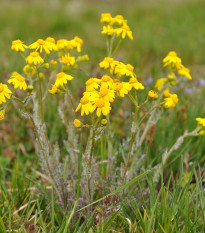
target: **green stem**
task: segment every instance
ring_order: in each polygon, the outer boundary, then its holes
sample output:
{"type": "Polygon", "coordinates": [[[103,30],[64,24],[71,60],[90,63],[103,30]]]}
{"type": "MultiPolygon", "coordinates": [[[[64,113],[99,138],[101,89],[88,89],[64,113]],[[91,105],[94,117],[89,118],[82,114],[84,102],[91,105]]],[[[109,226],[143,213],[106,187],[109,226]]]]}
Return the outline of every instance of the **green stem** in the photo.
{"type": "Polygon", "coordinates": [[[38,83],[39,87],[40,101],[40,108],[41,118],[41,122],[44,122],[43,105],[43,101],[42,90],[41,81],[39,77],[39,70],[37,69],[38,83]]]}

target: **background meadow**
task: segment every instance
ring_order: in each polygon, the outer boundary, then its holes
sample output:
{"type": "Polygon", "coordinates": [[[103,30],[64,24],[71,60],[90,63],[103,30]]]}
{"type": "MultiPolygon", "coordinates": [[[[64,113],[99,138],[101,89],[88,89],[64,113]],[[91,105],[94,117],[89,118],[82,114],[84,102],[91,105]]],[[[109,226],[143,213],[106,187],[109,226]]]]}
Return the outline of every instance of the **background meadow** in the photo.
{"type": "MultiPolygon", "coordinates": [[[[79,212],[72,214],[73,205],[69,206],[67,214],[63,214],[54,197],[54,192],[51,185],[41,169],[40,162],[35,151],[35,138],[29,122],[24,120],[16,108],[9,107],[4,120],[0,122],[0,232],[128,232],[203,232],[205,219],[204,188],[205,140],[204,136],[186,139],[179,150],[173,152],[171,158],[167,164],[160,172],[159,183],[155,183],[153,173],[144,175],[143,181],[139,180],[130,186],[118,180],[119,167],[123,160],[124,153],[121,148],[126,148],[126,128],[130,123],[131,111],[125,100],[123,112],[118,109],[112,117],[114,133],[113,144],[116,149],[116,164],[106,189],[103,183],[99,184],[99,193],[96,193],[96,200],[122,187],[112,201],[106,199],[79,212]]],[[[143,99],[154,85],[156,80],[166,75],[166,71],[163,67],[162,60],[170,50],[175,50],[186,66],[190,69],[193,80],[183,82],[176,91],[180,100],[177,107],[166,112],[164,117],[159,120],[142,145],[147,154],[140,165],[143,169],[140,174],[154,168],[160,161],[165,148],[170,148],[185,130],[192,131],[196,126],[195,117],[205,117],[205,13],[205,0],[174,0],[162,1],[146,0],[109,1],[79,0],[72,1],[60,0],[30,1],[16,0],[1,0],[0,5],[0,82],[5,82],[14,70],[20,72],[24,63],[20,56],[10,49],[12,40],[20,39],[28,45],[39,38],[53,37],[57,40],[61,38],[71,39],[76,35],[85,40],[81,50],[89,55],[90,61],[82,65],[83,70],[87,70],[91,77],[99,74],[98,64],[106,55],[105,37],[101,34],[100,14],[109,12],[113,15],[122,14],[128,22],[133,34],[134,40],[124,40],[115,57],[123,62],[132,64],[139,79],[145,85],[145,91],[141,94],[143,99]]],[[[45,118],[49,137],[52,143],[57,142],[63,149],[63,141],[66,136],[66,132],[58,114],[58,104],[55,99],[49,98],[46,104],[46,113],[45,118]]],[[[72,74],[75,78],[70,87],[78,103],[79,99],[79,88],[83,87],[88,77],[84,72],[77,71],[72,74]]],[[[96,146],[96,154],[106,154],[106,150],[103,146],[104,137],[96,146]]],[[[62,149],[62,162],[66,155],[66,150],[62,149]]],[[[83,199],[79,208],[83,207],[83,199]]]]}

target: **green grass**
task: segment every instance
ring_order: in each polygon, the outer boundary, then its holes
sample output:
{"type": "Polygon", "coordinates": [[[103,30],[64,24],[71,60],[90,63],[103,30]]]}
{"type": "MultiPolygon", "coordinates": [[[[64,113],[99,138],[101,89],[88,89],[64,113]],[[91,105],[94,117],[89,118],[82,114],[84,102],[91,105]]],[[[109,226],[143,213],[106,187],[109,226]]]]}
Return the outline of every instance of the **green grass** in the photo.
{"type": "MultiPolygon", "coordinates": [[[[161,161],[165,148],[169,149],[186,129],[190,131],[196,127],[195,117],[204,117],[205,111],[203,104],[205,98],[204,87],[199,85],[199,79],[205,76],[205,16],[204,12],[205,4],[204,0],[190,1],[150,1],[116,1],[110,2],[88,1],[79,5],[66,5],[66,1],[56,7],[46,5],[48,1],[41,4],[38,0],[29,5],[26,0],[14,5],[3,5],[0,9],[0,32],[1,36],[0,51],[0,80],[5,81],[13,70],[20,71],[24,61],[14,52],[10,50],[11,41],[20,38],[28,44],[38,39],[52,36],[58,39],[63,37],[69,39],[76,35],[84,39],[83,52],[90,56],[90,64],[81,65],[94,77],[98,71],[97,64],[106,54],[104,37],[101,33],[100,16],[101,12],[110,12],[114,15],[123,14],[133,31],[134,41],[125,40],[116,56],[119,60],[134,65],[137,75],[142,78],[143,83],[150,77],[156,79],[165,75],[165,69],[162,69],[162,60],[170,50],[175,50],[182,59],[184,64],[191,69],[193,81],[185,83],[176,90],[179,95],[180,102],[176,109],[162,112],[163,117],[156,123],[156,127],[151,140],[147,137],[141,149],[146,155],[140,153],[136,169],[136,177],[130,181],[126,181],[120,178],[128,150],[127,130],[131,123],[131,111],[126,101],[119,101],[114,107],[117,113],[110,117],[113,124],[113,136],[111,140],[115,162],[100,164],[98,174],[102,178],[96,177],[94,201],[88,202],[86,194],[82,192],[84,175],[81,168],[82,151],[79,147],[78,159],[79,165],[68,170],[68,191],[69,183],[73,182],[66,212],[62,211],[53,188],[48,178],[41,169],[41,163],[35,151],[35,140],[31,124],[20,116],[17,108],[10,107],[4,121],[0,123],[0,232],[22,232],[26,233],[37,232],[132,232],[203,232],[205,228],[205,194],[203,185],[204,177],[205,137],[187,138],[178,150],[174,151],[164,167],[156,167],[161,161]],[[194,90],[191,94],[185,93],[188,87],[194,90]],[[118,111],[120,106],[124,108],[125,112],[118,111]],[[159,175],[157,182],[155,174],[159,175]],[[109,194],[113,202],[109,201],[109,194]],[[113,201],[114,196],[118,201],[113,201]]],[[[58,143],[62,149],[60,160],[65,168],[67,164],[72,163],[67,151],[63,148],[67,133],[57,113],[58,102],[53,98],[46,103],[45,109],[49,114],[45,115],[49,138],[52,143],[58,143]]],[[[107,159],[108,149],[106,145],[106,141],[109,135],[105,133],[100,141],[97,141],[94,153],[96,162],[107,159]]],[[[78,88],[82,86],[87,78],[84,73],[77,71],[73,75],[79,78],[72,85],[72,90],[78,101],[78,88]]],[[[142,96],[143,100],[153,84],[149,84],[142,96]]],[[[71,118],[68,108],[67,115],[71,118]]],[[[83,139],[87,136],[85,132],[83,139]]]]}

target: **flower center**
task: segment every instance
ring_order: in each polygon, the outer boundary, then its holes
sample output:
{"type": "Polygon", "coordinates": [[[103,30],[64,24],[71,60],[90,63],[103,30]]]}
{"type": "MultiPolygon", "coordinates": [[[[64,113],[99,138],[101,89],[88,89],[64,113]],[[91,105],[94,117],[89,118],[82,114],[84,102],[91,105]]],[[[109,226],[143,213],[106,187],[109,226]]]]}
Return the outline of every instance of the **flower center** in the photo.
{"type": "Polygon", "coordinates": [[[24,43],[20,40],[14,40],[16,41],[12,41],[12,45],[20,44],[24,43]]]}
{"type": "Polygon", "coordinates": [[[111,80],[111,78],[109,76],[105,75],[101,78],[102,83],[103,82],[107,82],[111,80]]]}
{"type": "Polygon", "coordinates": [[[99,99],[95,101],[95,103],[96,107],[101,108],[105,106],[105,101],[101,99],[99,99]]]}
{"type": "Polygon", "coordinates": [[[100,91],[100,95],[103,97],[107,95],[108,93],[108,89],[104,88],[101,88],[100,91]]]}
{"type": "Polygon", "coordinates": [[[38,39],[37,42],[39,45],[44,45],[45,43],[46,42],[42,39],[38,39]]]}
{"type": "Polygon", "coordinates": [[[80,101],[81,104],[84,105],[88,103],[89,103],[89,99],[86,97],[82,97],[80,101]]]}
{"type": "Polygon", "coordinates": [[[115,88],[116,91],[120,91],[123,87],[123,84],[121,83],[117,83],[116,87],[115,88]]]}
{"type": "Polygon", "coordinates": [[[25,81],[25,77],[24,79],[21,75],[19,75],[15,77],[19,82],[24,82],[25,81]]]}
{"type": "Polygon", "coordinates": [[[130,31],[130,30],[129,26],[125,25],[121,27],[123,28],[121,29],[127,30],[125,31],[130,31]]]}
{"type": "Polygon", "coordinates": [[[32,57],[38,57],[39,55],[39,53],[37,52],[31,52],[30,55],[32,57]]]}
{"type": "Polygon", "coordinates": [[[132,72],[133,72],[134,68],[132,65],[128,64],[126,65],[126,69],[132,72]]]}
{"type": "Polygon", "coordinates": [[[4,91],[4,87],[3,84],[0,83],[0,93],[4,91]]]}
{"type": "Polygon", "coordinates": [[[65,77],[65,73],[63,72],[61,72],[56,75],[56,79],[61,79],[64,75],[65,77]]]}
{"type": "Polygon", "coordinates": [[[83,44],[83,40],[76,36],[75,38],[74,36],[74,39],[77,43],[82,44],[83,44]]]}
{"type": "Polygon", "coordinates": [[[176,52],[174,51],[170,51],[168,54],[168,56],[173,56],[173,57],[177,56],[176,52]]]}
{"type": "Polygon", "coordinates": [[[129,81],[130,84],[133,84],[137,82],[136,78],[131,78],[129,81]]]}
{"type": "Polygon", "coordinates": [[[115,60],[113,58],[107,57],[103,60],[109,63],[111,63],[115,60]]]}
{"type": "Polygon", "coordinates": [[[49,37],[45,40],[48,42],[55,43],[55,39],[50,37],[49,37]]]}

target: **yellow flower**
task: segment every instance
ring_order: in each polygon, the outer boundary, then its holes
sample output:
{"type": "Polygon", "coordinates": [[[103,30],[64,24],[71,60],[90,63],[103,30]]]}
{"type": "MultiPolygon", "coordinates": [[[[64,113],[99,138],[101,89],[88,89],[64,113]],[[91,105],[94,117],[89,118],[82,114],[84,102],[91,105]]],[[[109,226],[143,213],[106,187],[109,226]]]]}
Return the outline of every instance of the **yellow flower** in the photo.
{"type": "Polygon", "coordinates": [[[100,79],[95,78],[91,78],[87,80],[86,83],[86,91],[89,92],[96,91],[94,90],[98,89],[99,85],[101,81],[100,79]]]}
{"type": "Polygon", "coordinates": [[[181,60],[177,55],[175,51],[170,51],[167,56],[163,59],[164,66],[169,66],[173,69],[179,69],[177,68],[181,67],[181,60]]]}
{"type": "Polygon", "coordinates": [[[25,45],[24,42],[23,42],[20,40],[15,40],[11,42],[13,43],[12,44],[11,49],[18,52],[24,52],[26,48],[27,49],[29,47],[25,45]]]}
{"type": "Polygon", "coordinates": [[[107,115],[109,114],[111,109],[110,104],[109,102],[102,98],[98,98],[100,99],[96,99],[94,103],[94,109],[96,109],[96,114],[99,118],[101,114],[101,113],[106,116],[107,115]]]}
{"type": "Polygon", "coordinates": [[[129,83],[123,82],[118,82],[114,84],[114,89],[116,92],[118,96],[123,98],[125,95],[125,94],[129,94],[128,93],[132,88],[132,87],[129,83]]]}
{"type": "Polygon", "coordinates": [[[116,15],[113,19],[112,17],[111,24],[117,23],[119,25],[126,24],[126,21],[122,15],[116,15]]]}
{"type": "Polygon", "coordinates": [[[68,66],[74,66],[75,64],[75,57],[71,57],[69,53],[66,55],[62,56],[61,60],[60,61],[68,66]]]}
{"type": "Polygon", "coordinates": [[[163,87],[167,80],[166,78],[161,78],[157,80],[155,86],[155,88],[159,91],[161,91],[163,87]]]}
{"type": "Polygon", "coordinates": [[[150,97],[152,99],[157,99],[158,97],[157,91],[156,93],[154,90],[150,90],[148,93],[148,97],[150,97]]]}
{"type": "Polygon", "coordinates": [[[190,70],[187,68],[183,66],[178,70],[178,74],[183,77],[185,77],[190,80],[192,80],[192,78],[190,74],[190,70]]]}
{"type": "Polygon", "coordinates": [[[74,42],[74,47],[76,47],[78,52],[81,52],[81,48],[83,43],[83,40],[80,38],[76,36],[75,36],[73,40],[74,42]]]}
{"type": "Polygon", "coordinates": [[[102,125],[107,125],[108,122],[107,119],[102,119],[101,122],[102,125]]]}
{"type": "Polygon", "coordinates": [[[80,120],[76,119],[75,119],[73,123],[75,128],[80,128],[83,124],[80,120]]]}
{"type": "Polygon", "coordinates": [[[107,26],[103,26],[103,31],[102,29],[101,34],[105,34],[106,35],[111,36],[116,33],[116,28],[115,30],[112,26],[108,25],[107,26]]]}
{"type": "Polygon", "coordinates": [[[114,61],[114,59],[110,57],[105,57],[103,61],[99,63],[100,68],[106,69],[110,68],[111,65],[114,61]]]}
{"type": "Polygon", "coordinates": [[[199,133],[201,134],[199,135],[205,135],[205,118],[196,118],[196,120],[198,124],[198,125],[201,129],[199,133]]]}
{"type": "Polygon", "coordinates": [[[132,32],[129,27],[129,26],[125,24],[120,28],[115,29],[116,31],[117,36],[121,36],[122,40],[123,39],[127,36],[132,40],[133,40],[133,37],[132,32]]]}
{"type": "Polygon", "coordinates": [[[108,23],[108,24],[112,22],[113,19],[110,13],[102,13],[101,16],[101,21],[100,19],[101,23],[108,23]]]}
{"type": "Polygon", "coordinates": [[[21,91],[21,89],[25,90],[27,89],[27,85],[25,81],[25,78],[20,75],[19,73],[15,72],[14,71],[11,75],[10,79],[8,81],[9,84],[13,84],[15,89],[20,88],[21,91]]]}
{"type": "Polygon", "coordinates": [[[57,46],[58,50],[63,50],[68,48],[69,44],[70,44],[68,40],[64,39],[61,39],[57,41],[57,46]]]}
{"type": "Polygon", "coordinates": [[[114,72],[120,77],[124,75],[127,76],[133,77],[133,79],[136,75],[134,73],[134,67],[132,65],[128,64],[126,65],[121,62],[120,63],[116,63],[115,70],[114,72]]]}
{"type": "Polygon", "coordinates": [[[56,94],[58,90],[59,89],[55,86],[57,85],[52,85],[52,88],[48,91],[52,94],[56,94]]]}
{"type": "Polygon", "coordinates": [[[111,90],[105,87],[101,86],[99,93],[99,98],[104,99],[106,101],[113,102],[115,98],[114,90],[111,90]]]}
{"type": "Polygon", "coordinates": [[[28,76],[30,74],[32,76],[34,76],[36,74],[36,70],[31,66],[28,64],[24,66],[23,71],[26,76],[28,76]]]}
{"type": "Polygon", "coordinates": [[[42,39],[38,39],[36,42],[32,43],[29,47],[29,49],[35,49],[35,50],[40,52],[41,54],[43,50],[47,53],[45,54],[50,54],[50,50],[49,49],[47,46],[48,42],[47,44],[46,41],[42,39]]]}
{"type": "Polygon", "coordinates": [[[201,126],[205,128],[205,118],[196,118],[196,120],[199,126],[201,126]]]}
{"type": "Polygon", "coordinates": [[[57,87],[62,86],[65,84],[67,84],[67,80],[72,80],[73,78],[74,77],[63,72],[61,72],[56,75],[56,80],[54,85],[57,87]]]}
{"type": "Polygon", "coordinates": [[[81,107],[81,116],[85,115],[84,114],[88,115],[88,114],[93,112],[95,109],[92,102],[93,102],[93,100],[87,96],[83,96],[81,99],[79,104],[77,108],[76,109],[76,113],[81,107]]]}
{"type": "Polygon", "coordinates": [[[171,95],[169,88],[168,88],[164,91],[163,96],[167,98],[168,97],[171,95]]]}
{"type": "Polygon", "coordinates": [[[166,101],[164,105],[165,108],[174,108],[178,102],[178,96],[175,94],[170,94],[170,96],[164,99],[166,101]]]}
{"type": "Polygon", "coordinates": [[[28,92],[32,92],[34,88],[34,86],[32,85],[28,85],[27,88],[28,92]]]}
{"type": "Polygon", "coordinates": [[[5,111],[3,110],[1,110],[0,113],[0,120],[3,120],[5,115],[5,111]]]}
{"type": "Polygon", "coordinates": [[[141,90],[139,89],[143,90],[144,88],[144,86],[139,82],[138,82],[136,78],[130,78],[129,83],[131,86],[132,87],[133,87],[137,90],[141,90]]]}
{"type": "Polygon", "coordinates": [[[9,89],[7,85],[5,84],[0,83],[0,103],[1,105],[4,101],[5,104],[6,100],[5,97],[8,99],[10,99],[10,95],[8,95],[13,93],[9,90],[9,89]]]}
{"type": "Polygon", "coordinates": [[[57,51],[58,49],[55,42],[55,39],[51,37],[47,37],[45,41],[45,45],[48,49],[50,51],[57,51]]]}
{"type": "Polygon", "coordinates": [[[110,76],[106,75],[103,75],[101,79],[101,86],[107,88],[108,88],[108,87],[112,89],[113,87],[113,80],[110,76]]]}
{"type": "Polygon", "coordinates": [[[41,57],[38,52],[31,52],[29,56],[26,58],[26,62],[31,65],[33,64],[36,65],[44,62],[44,61],[41,57]]]}

